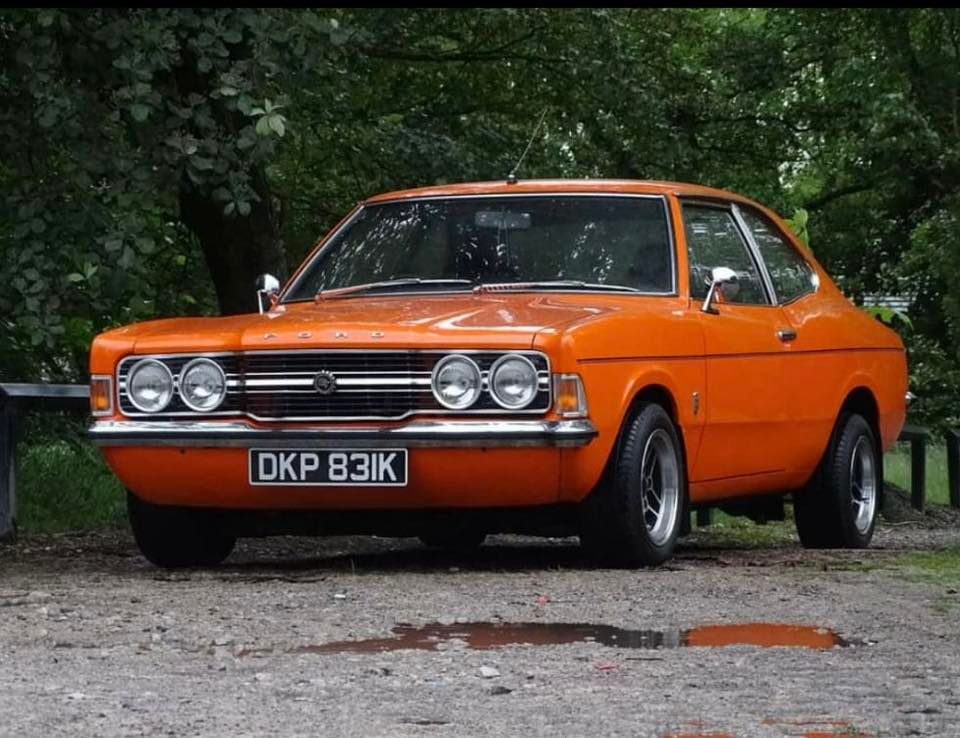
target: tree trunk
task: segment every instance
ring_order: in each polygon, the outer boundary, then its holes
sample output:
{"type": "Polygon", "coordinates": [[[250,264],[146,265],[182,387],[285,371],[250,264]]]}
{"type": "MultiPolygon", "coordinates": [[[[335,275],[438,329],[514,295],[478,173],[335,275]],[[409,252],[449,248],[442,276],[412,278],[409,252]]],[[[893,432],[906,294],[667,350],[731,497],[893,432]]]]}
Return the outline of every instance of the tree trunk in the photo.
{"type": "Polygon", "coordinates": [[[260,197],[259,201],[251,203],[251,213],[245,217],[237,213],[224,215],[224,204],[200,192],[187,180],[181,183],[179,192],[180,214],[182,221],[198,238],[215,288],[221,313],[225,315],[257,311],[255,284],[257,276],[269,272],[282,280],[287,276],[286,256],[279,233],[279,222],[264,170],[259,169],[252,173],[254,188],[260,197]]]}

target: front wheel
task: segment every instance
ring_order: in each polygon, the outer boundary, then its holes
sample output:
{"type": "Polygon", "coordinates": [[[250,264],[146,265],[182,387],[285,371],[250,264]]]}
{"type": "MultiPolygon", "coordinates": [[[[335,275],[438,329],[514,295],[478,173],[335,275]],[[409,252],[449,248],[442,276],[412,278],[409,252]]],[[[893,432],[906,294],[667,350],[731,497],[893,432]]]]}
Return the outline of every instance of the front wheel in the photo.
{"type": "Polygon", "coordinates": [[[669,414],[659,405],[651,403],[642,406],[626,428],[618,444],[612,468],[606,479],[585,503],[580,542],[590,555],[602,564],[629,568],[659,565],[672,556],[680,530],[686,485],[684,463],[678,434],[669,414]]]}
{"type": "Polygon", "coordinates": [[[880,465],[874,433],[865,419],[856,413],[842,417],[836,434],[818,471],[806,489],[794,495],[794,509],[797,529],[802,544],[808,548],[865,548],[871,541],[874,530],[880,495],[880,465]]]}
{"type": "Polygon", "coordinates": [[[135,541],[145,558],[155,565],[166,568],[176,568],[198,566],[215,566],[227,558],[234,547],[236,539],[219,529],[214,514],[207,510],[203,510],[157,505],[145,501],[128,491],[128,515],[135,541]]]}

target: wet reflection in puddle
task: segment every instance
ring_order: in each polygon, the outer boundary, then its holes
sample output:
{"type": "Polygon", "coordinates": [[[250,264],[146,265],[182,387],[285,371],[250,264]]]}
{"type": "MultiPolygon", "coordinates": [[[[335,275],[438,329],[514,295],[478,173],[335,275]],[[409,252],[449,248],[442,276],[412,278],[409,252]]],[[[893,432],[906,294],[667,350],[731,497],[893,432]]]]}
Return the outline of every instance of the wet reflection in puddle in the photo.
{"type": "Polygon", "coordinates": [[[861,731],[848,722],[841,720],[765,720],[763,724],[772,725],[788,726],[792,731],[788,734],[804,738],[872,738],[872,734],[861,731]],[[814,726],[820,726],[815,729],[810,729],[814,726]]]}
{"type": "Polygon", "coordinates": [[[461,642],[469,649],[486,650],[515,645],[553,645],[586,642],[595,642],[612,647],[646,649],[690,647],[720,647],[736,645],[748,645],[760,647],[797,647],[821,650],[856,645],[853,641],[847,640],[830,630],[807,626],[762,623],[731,625],[708,625],[685,630],[630,630],[608,625],[528,622],[515,623],[499,623],[431,624],[423,626],[399,625],[393,628],[393,637],[302,646],[291,649],[290,653],[371,653],[401,650],[441,650],[451,642],[461,642]]]}

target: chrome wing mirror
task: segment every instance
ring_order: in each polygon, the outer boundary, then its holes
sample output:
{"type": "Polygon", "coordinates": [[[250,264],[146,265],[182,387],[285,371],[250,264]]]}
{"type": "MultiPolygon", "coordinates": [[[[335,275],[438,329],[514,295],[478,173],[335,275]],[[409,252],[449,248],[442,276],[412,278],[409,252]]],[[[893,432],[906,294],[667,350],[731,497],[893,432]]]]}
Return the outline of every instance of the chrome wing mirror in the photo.
{"type": "Polygon", "coordinates": [[[702,311],[708,313],[716,314],[718,311],[713,306],[714,300],[718,292],[727,300],[731,300],[736,297],[739,291],[739,279],[735,271],[727,267],[716,267],[712,269],[712,279],[710,283],[709,289],[702,306],[702,311]]]}
{"type": "Polygon", "coordinates": [[[256,289],[258,309],[261,315],[272,307],[274,298],[278,295],[280,288],[279,280],[271,274],[261,274],[256,281],[256,289]]]}

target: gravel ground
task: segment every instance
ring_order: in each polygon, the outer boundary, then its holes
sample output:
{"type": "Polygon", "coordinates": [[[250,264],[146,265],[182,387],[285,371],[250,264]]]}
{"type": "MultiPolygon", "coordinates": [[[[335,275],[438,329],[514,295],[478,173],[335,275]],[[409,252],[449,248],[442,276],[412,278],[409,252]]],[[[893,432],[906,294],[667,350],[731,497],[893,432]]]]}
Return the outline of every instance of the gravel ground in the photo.
{"type": "Polygon", "coordinates": [[[243,540],[225,566],[212,571],[165,572],[141,560],[126,532],[27,537],[0,551],[0,735],[203,735],[458,736],[479,735],[648,736],[955,736],[960,734],[960,600],[955,590],[909,576],[898,560],[904,551],[960,547],[960,528],[908,523],[879,530],[868,552],[807,552],[789,534],[755,546],[733,545],[721,532],[698,531],[685,540],[671,565],[651,572],[593,570],[581,560],[573,541],[497,536],[473,556],[429,551],[409,540],[358,538],[243,540]],[[399,622],[419,625],[470,621],[591,623],[672,632],[708,624],[780,623],[822,626],[863,644],[825,650],[744,646],[629,649],[588,642],[473,650],[454,640],[435,650],[402,650],[377,653],[322,653],[308,647],[335,641],[387,637],[399,622]]]}

